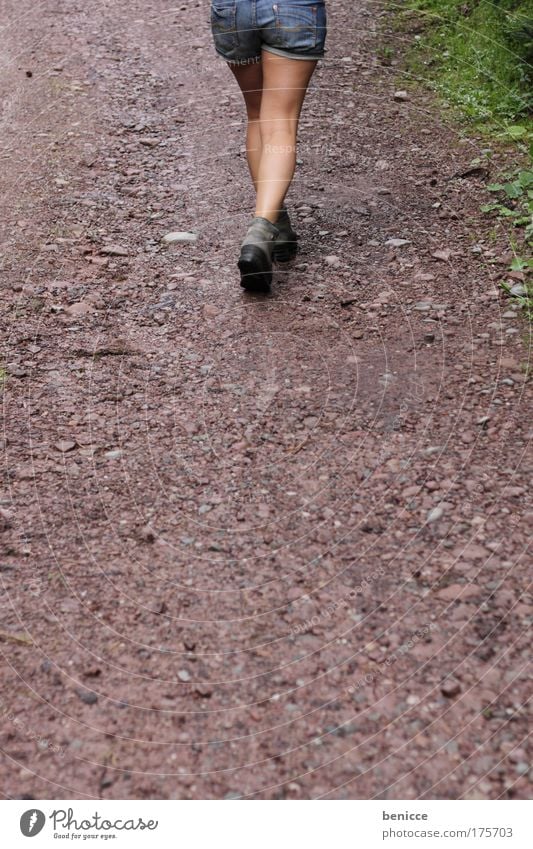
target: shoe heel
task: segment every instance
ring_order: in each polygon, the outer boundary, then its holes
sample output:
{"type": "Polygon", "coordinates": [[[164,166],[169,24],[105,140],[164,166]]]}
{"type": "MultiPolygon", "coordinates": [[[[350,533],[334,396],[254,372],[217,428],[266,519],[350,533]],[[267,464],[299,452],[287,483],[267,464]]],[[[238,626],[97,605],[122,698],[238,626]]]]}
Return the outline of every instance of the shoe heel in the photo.
{"type": "Polygon", "coordinates": [[[268,266],[268,261],[263,251],[254,245],[247,245],[242,248],[238,262],[238,266],[241,277],[241,286],[246,289],[252,291],[264,291],[269,289],[272,279],[272,270],[268,266]]]}

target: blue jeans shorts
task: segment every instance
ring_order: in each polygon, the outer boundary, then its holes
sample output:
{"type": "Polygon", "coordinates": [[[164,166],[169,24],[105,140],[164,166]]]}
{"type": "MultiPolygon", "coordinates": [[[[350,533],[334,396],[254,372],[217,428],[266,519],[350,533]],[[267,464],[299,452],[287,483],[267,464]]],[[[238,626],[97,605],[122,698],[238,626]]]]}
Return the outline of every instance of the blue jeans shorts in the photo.
{"type": "Polygon", "coordinates": [[[211,25],[216,52],[229,63],[248,64],[261,60],[261,49],[289,58],[298,59],[316,60],[324,57],[327,29],[327,14],[324,0],[242,0],[211,0],[211,25]]]}

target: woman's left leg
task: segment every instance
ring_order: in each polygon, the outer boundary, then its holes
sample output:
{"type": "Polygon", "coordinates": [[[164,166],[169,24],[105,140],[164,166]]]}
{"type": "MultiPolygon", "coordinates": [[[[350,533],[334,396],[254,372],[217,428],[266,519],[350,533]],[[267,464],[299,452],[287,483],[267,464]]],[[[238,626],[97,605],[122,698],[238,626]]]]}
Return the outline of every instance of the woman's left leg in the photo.
{"type": "Polygon", "coordinates": [[[254,186],[257,192],[257,182],[262,151],[260,119],[263,80],[262,61],[245,64],[228,63],[242,92],[245,102],[248,121],[246,139],[247,161],[254,186]]]}

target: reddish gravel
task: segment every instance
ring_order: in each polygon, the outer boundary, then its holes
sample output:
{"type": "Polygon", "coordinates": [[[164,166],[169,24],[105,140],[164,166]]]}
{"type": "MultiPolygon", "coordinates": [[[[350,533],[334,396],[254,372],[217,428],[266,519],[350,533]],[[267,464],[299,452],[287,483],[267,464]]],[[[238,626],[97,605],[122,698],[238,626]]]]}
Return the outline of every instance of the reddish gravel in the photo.
{"type": "Polygon", "coordinates": [[[2,0],[1,187],[4,204],[1,229],[5,460],[0,502],[2,615],[1,793],[8,798],[524,798],[528,792],[527,712],[528,536],[533,512],[529,498],[531,456],[526,454],[531,404],[524,325],[499,292],[509,257],[478,210],[485,196],[482,172],[462,176],[487,142],[465,141],[445,125],[429,95],[393,96],[406,82],[395,68],[379,66],[376,45],[379,3],[331,2],[329,53],[313,80],[303,117],[299,172],[289,198],[303,248],[290,270],[279,272],[270,298],[247,297],[239,287],[235,259],[253,204],[243,156],[243,110],[234,81],[212,50],[207,3],[43,1],[37,17],[29,0],[2,0]],[[198,241],[162,248],[161,237],[173,230],[193,231],[198,241]]]}

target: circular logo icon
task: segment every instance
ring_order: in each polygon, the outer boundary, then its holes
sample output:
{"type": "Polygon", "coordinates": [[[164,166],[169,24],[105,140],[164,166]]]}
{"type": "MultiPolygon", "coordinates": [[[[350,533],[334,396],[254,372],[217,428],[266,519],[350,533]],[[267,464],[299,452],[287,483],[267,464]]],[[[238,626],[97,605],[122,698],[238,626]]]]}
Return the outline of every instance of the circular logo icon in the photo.
{"type": "Polygon", "coordinates": [[[20,817],[20,828],[23,835],[27,837],[33,837],[40,833],[45,824],[46,818],[44,813],[37,809],[29,809],[20,817]]]}

